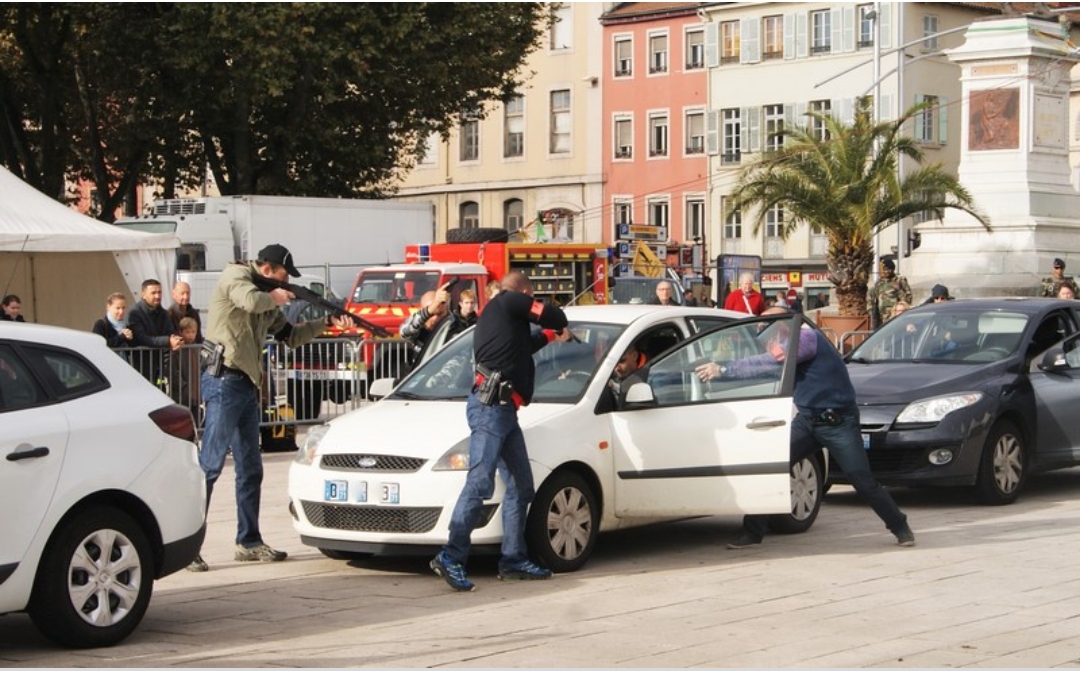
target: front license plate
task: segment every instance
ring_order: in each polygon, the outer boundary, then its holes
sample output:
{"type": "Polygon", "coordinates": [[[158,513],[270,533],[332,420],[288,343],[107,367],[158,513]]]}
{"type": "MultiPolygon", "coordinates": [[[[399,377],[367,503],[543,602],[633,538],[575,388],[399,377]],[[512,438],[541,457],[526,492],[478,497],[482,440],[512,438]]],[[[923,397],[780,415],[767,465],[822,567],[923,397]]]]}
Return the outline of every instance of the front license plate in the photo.
{"type": "Polygon", "coordinates": [[[348,499],[348,482],[341,480],[325,480],[324,496],[324,500],[328,502],[346,502],[348,499]]]}
{"type": "Polygon", "coordinates": [[[318,370],[296,370],[294,378],[303,381],[323,381],[331,379],[332,374],[330,371],[318,370]]]}
{"type": "Polygon", "coordinates": [[[864,450],[870,450],[870,434],[866,433],[862,433],[862,438],[864,450]]]}
{"type": "Polygon", "coordinates": [[[400,504],[400,492],[399,483],[382,483],[381,488],[380,503],[389,504],[400,504]]]}

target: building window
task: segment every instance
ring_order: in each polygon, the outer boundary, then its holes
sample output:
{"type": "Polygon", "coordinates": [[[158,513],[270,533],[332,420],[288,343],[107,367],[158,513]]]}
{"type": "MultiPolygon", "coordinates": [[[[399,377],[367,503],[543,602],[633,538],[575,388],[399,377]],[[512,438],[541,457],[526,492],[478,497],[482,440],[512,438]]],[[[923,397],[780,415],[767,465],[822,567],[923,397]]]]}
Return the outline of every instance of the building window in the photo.
{"type": "Polygon", "coordinates": [[[765,234],[766,238],[778,238],[782,237],[782,233],[784,213],[782,207],[778,206],[773,206],[767,210],[765,222],[765,234]]]}
{"type": "Polygon", "coordinates": [[[477,202],[471,201],[461,203],[459,210],[459,227],[467,229],[475,228],[479,228],[479,206],[477,202]]]}
{"type": "Polygon", "coordinates": [[[699,238],[704,238],[705,224],[705,203],[703,197],[687,197],[685,212],[686,238],[692,240],[699,238]]]}
{"type": "Polygon", "coordinates": [[[705,115],[703,111],[691,111],[686,113],[686,118],[684,127],[686,136],[686,154],[700,154],[705,152],[705,115]]]}
{"type": "Polygon", "coordinates": [[[633,214],[632,201],[625,199],[615,199],[613,202],[613,216],[615,224],[633,224],[633,214]]]}
{"type": "Polygon", "coordinates": [[[668,70],[668,36],[664,34],[650,36],[649,41],[649,69],[650,73],[666,73],[668,70]]]}
{"type": "Polygon", "coordinates": [[[503,228],[512,234],[520,230],[524,224],[523,220],[524,212],[523,201],[519,199],[510,199],[503,202],[503,228]]]}
{"type": "Polygon", "coordinates": [[[938,20],[938,16],[928,14],[922,16],[924,41],[922,43],[923,50],[936,51],[938,48],[938,38],[937,33],[939,33],[938,20]]]}
{"type": "MultiPolygon", "coordinates": [[[[828,140],[829,136],[828,130],[823,121],[816,118],[811,118],[810,130],[815,139],[822,141],[828,140]]],[[[819,100],[809,102],[809,111],[828,116],[831,111],[831,104],[830,100],[819,100]]]]}
{"type": "Polygon", "coordinates": [[[479,159],[479,120],[465,120],[461,123],[460,134],[460,150],[459,157],[461,162],[475,161],[479,159]]]}
{"type": "Polygon", "coordinates": [[[704,30],[700,29],[688,30],[685,35],[686,63],[686,70],[699,69],[704,67],[704,57],[705,45],[704,30]]]}
{"type": "Polygon", "coordinates": [[[571,149],[570,141],[571,127],[570,90],[556,90],[551,92],[550,99],[550,140],[549,149],[551,153],[569,153],[571,149]]]}
{"type": "Polygon", "coordinates": [[[620,38],[615,40],[615,68],[614,75],[617,77],[631,76],[633,69],[633,46],[631,38],[620,38]]]}
{"type": "Polygon", "coordinates": [[[874,32],[875,22],[872,5],[866,4],[864,5],[859,5],[857,9],[858,17],[857,21],[858,39],[857,46],[860,48],[872,47],[874,43],[874,32]]]}
{"type": "Polygon", "coordinates": [[[831,22],[831,10],[818,10],[810,13],[811,29],[811,53],[815,54],[822,53],[827,53],[831,51],[831,35],[832,31],[831,22]]]}
{"type": "Polygon", "coordinates": [[[763,56],[763,60],[778,59],[783,58],[783,16],[777,15],[775,16],[768,16],[763,18],[764,47],[763,56]]]}
{"type": "Polygon", "coordinates": [[[728,164],[741,162],[741,123],[740,108],[722,109],[722,163],[728,164]]]}
{"type": "Polygon", "coordinates": [[[617,117],[614,122],[614,146],[615,150],[614,157],[618,159],[631,159],[633,156],[633,123],[632,118],[626,117],[617,117]]]}
{"type": "Polygon", "coordinates": [[[649,153],[652,157],[668,155],[668,134],[669,126],[667,113],[649,114],[649,138],[650,140],[649,153]]]}
{"type": "Polygon", "coordinates": [[[918,112],[915,117],[915,139],[922,143],[930,143],[935,144],[939,143],[938,115],[940,110],[939,98],[934,95],[918,95],[917,101],[928,104],[927,108],[918,112]]]}
{"type": "Polygon", "coordinates": [[[765,134],[764,147],[766,151],[775,151],[783,147],[784,141],[783,128],[784,130],[784,107],[781,103],[774,105],[768,105],[764,107],[765,127],[765,134]]]}
{"type": "Polygon", "coordinates": [[[669,201],[665,198],[663,199],[650,199],[648,203],[649,226],[668,226],[669,222],[669,201]]]}
{"type": "Polygon", "coordinates": [[[565,50],[571,47],[573,28],[573,7],[570,5],[561,5],[554,12],[550,28],[550,37],[549,48],[552,50],[565,50]]]}
{"type": "Polygon", "coordinates": [[[736,210],[726,216],[724,223],[724,239],[729,240],[736,240],[742,238],[742,222],[740,210],[736,210]]]}
{"type": "Polygon", "coordinates": [[[517,96],[504,104],[504,157],[521,157],[524,153],[524,100],[522,96],[517,96]]]}
{"type": "Polygon", "coordinates": [[[441,135],[437,132],[432,132],[424,141],[420,150],[420,157],[418,161],[418,165],[432,165],[438,163],[439,152],[439,148],[441,141],[441,135]]]}
{"type": "Polygon", "coordinates": [[[734,63],[739,61],[740,55],[740,25],[739,21],[728,21],[720,23],[721,50],[721,63],[734,63]]]}

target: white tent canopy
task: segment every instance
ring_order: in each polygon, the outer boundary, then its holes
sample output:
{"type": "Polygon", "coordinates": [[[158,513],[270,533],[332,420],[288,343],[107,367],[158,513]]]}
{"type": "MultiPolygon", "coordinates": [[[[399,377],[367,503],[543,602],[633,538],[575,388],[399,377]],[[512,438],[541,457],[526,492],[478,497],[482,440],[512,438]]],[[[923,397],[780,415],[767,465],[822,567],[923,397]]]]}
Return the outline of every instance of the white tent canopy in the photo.
{"type": "Polygon", "coordinates": [[[114,292],[128,292],[130,308],[138,299],[142,281],[151,278],[161,281],[165,292],[164,305],[169,306],[168,292],[175,275],[175,253],[180,241],[174,234],[144,234],[116,227],[80,214],[43,194],[21,180],[5,168],[0,167],[0,281],[4,295],[15,294],[22,300],[24,317],[29,321],[89,330],[96,318],[103,317],[108,295],[114,292]]]}

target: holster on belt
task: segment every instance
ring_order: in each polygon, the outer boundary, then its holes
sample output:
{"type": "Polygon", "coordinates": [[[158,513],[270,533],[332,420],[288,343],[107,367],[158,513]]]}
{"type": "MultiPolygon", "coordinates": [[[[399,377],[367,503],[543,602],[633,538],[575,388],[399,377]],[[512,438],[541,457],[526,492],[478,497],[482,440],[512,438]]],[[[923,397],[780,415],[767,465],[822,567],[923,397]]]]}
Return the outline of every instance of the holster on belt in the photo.
{"type": "Polygon", "coordinates": [[[474,387],[479,401],[485,405],[513,403],[516,407],[520,407],[523,403],[521,396],[514,391],[512,383],[504,379],[501,372],[488,369],[483,365],[477,362],[477,372],[474,387]]]}
{"type": "Polygon", "coordinates": [[[211,377],[220,377],[224,369],[224,357],[225,349],[224,345],[205,339],[200,350],[200,362],[201,368],[207,372],[211,377]]]}

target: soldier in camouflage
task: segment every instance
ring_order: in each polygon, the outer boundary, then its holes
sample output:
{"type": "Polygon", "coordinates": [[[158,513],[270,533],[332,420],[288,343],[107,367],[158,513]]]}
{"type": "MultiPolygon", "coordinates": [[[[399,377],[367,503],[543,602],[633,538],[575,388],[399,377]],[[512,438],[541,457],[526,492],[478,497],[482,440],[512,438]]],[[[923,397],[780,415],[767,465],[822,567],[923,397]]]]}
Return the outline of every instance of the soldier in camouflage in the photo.
{"type": "Polygon", "coordinates": [[[908,304],[912,303],[912,294],[910,286],[904,277],[896,275],[896,263],[891,259],[881,259],[881,276],[869,292],[867,310],[871,318],[873,329],[878,327],[889,318],[893,308],[900,300],[908,304]]]}
{"type": "Polygon", "coordinates": [[[1060,289],[1063,286],[1069,287],[1073,292],[1075,297],[1080,290],[1072,277],[1064,275],[1065,263],[1063,259],[1059,258],[1055,258],[1053,262],[1053,275],[1042,279],[1036,295],[1043,297],[1057,297],[1060,289]]]}

